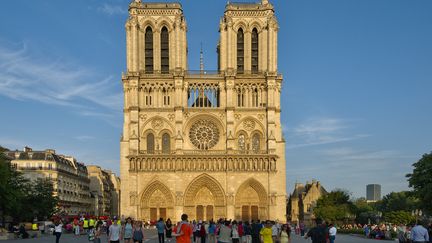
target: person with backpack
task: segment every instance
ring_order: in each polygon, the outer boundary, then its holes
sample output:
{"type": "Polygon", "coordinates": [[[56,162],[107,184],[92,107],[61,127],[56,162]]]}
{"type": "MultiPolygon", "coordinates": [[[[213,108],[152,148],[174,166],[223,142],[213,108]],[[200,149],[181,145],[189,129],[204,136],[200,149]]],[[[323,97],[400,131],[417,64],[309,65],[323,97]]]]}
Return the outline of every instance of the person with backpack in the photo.
{"type": "Polygon", "coordinates": [[[321,219],[316,219],[316,226],[309,230],[307,233],[304,238],[307,239],[310,237],[312,239],[312,243],[326,243],[326,240],[327,230],[326,226],[321,219]]]}

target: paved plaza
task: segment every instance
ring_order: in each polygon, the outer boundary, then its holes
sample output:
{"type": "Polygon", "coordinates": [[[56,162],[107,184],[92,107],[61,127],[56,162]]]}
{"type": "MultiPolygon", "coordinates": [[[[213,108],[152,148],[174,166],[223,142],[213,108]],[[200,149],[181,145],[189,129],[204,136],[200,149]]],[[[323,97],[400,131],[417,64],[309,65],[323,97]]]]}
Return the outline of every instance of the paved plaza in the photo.
{"type": "MultiPolygon", "coordinates": [[[[356,236],[344,235],[338,235],[335,243],[369,243],[376,242],[376,240],[371,239],[367,239],[360,237],[356,236]]],[[[50,235],[45,236],[40,238],[32,239],[18,239],[14,240],[0,241],[0,243],[15,243],[19,242],[28,243],[55,243],[55,237],[50,235]]],[[[71,234],[63,234],[60,240],[61,243],[82,243],[89,242],[86,236],[81,236],[77,237],[71,234]]],[[[145,230],[145,243],[158,243],[158,239],[156,231],[157,230],[152,229],[148,230],[145,230]]],[[[306,240],[298,235],[293,234],[291,242],[294,243],[311,243],[311,240],[309,239],[306,240]]],[[[101,243],[108,243],[107,238],[104,236],[101,243]]],[[[175,243],[175,239],[172,239],[171,243],[175,243]]]]}

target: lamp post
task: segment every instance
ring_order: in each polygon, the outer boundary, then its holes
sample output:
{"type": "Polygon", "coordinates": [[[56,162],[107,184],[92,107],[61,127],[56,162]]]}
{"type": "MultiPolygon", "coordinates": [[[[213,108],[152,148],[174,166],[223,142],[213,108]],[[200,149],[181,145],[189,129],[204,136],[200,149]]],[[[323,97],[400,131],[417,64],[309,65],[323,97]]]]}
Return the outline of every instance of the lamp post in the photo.
{"type": "Polygon", "coordinates": [[[422,214],[422,210],[416,209],[414,210],[412,210],[412,216],[415,216],[416,218],[416,226],[418,223],[418,218],[422,216],[423,212],[422,214]]]}

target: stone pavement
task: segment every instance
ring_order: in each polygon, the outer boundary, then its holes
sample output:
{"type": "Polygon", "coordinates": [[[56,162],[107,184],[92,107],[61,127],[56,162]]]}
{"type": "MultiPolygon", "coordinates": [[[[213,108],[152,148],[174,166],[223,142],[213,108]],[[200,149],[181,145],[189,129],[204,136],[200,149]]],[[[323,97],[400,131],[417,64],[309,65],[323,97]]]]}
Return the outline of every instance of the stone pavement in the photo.
{"type": "MultiPolygon", "coordinates": [[[[376,240],[363,238],[362,237],[347,235],[337,235],[335,243],[371,243],[376,242],[376,240]]],[[[33,239],[18,239],[14,240],[0,241],[0,243],[16,243],[20,242],[27,243],[55,243],[55,236],[49,235],[42,236],[44,237],[33,239]]],[[[87,240],[87,236],[84,235],[77,237],[71,234],[63,234],[60,240],[60,243],[83,243],[90,242],[87,240]]],[[[145,243],[158,243],[158,239],[157,235],[156,230],[152,229],[150,230],[145,230],[145,243]]],[[[306,240],[298,235],[292,234],[291,243],[311,243],[311,240],[309,239],[306,240]]],[[[108,243],[106,236],[105,235],[102,239],[102,243],[108,243]]],[[[174,239],[170,243],[175,243],[174,239]]],[[[386,242],[392,242],[391,240],[386,242]]]]}

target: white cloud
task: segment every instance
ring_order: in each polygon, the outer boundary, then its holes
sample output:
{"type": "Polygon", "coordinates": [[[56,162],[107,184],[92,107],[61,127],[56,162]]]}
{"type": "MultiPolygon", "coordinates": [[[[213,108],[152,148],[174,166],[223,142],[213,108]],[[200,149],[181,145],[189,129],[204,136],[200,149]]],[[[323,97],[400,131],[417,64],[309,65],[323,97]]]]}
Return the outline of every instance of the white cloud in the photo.
{"type": "Polygon", "coordinates": [[[103,5],[98,7],[97,10],[103,13],[110,15],[120,15],[127,14],[127,11],[125,6],[120,5],[116,5],[105,3],[103,5]]]}
{"type": "Polygon", "coordinates": [[[112,76],[101,77],[97,72],[86,67],[75,65],[65,60],[47,55],[37,55],[31,54],[28,47],[25,43],[17,47],[9,47],[0,41],[0,94],[16,100],[30,100],[48,104],[64,106],[74,108],[77,112],[82,113],[91,112],[97,109],[99,114],[110,116],[121,110],[122,104],[122,98],[121,91],[113,87],[116,83],[112,76]]]}
{"type": "Polygon", "coordinates": [[[353,120],[349,120],[334,118],[316,118],[314,119],[310,119],[299,125],[291,129],[284,129],[284,131],[287,136],[287,141],[297,141],[294,143],[288,143],[286,147],[289,149],[310,146],[328,144],[341,142],[359,139],[371,136],[367,134],[347,134],[347,130],[352,127],[353,120]]]}

